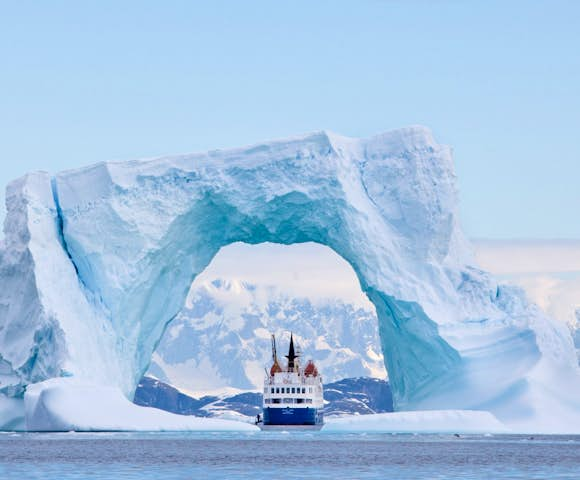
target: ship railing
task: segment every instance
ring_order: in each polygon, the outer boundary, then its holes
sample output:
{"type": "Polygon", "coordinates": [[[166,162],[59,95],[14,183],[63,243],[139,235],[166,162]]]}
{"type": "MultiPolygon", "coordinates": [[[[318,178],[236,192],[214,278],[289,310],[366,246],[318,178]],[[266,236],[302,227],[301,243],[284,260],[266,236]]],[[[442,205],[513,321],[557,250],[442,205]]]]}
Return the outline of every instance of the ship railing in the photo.
{"type": "MultiPolygon", "coordinates": [[[[308,385],[317,385],[322,383],[322,377],[319,375],[315,377],[302,375],[298,375],[297,382],[289,382],[292,383],[298,383],[308,385]]],[[[274,384],[275,377],[268,375],[264,380],[264,385],[269,385],[274,384]]]]}

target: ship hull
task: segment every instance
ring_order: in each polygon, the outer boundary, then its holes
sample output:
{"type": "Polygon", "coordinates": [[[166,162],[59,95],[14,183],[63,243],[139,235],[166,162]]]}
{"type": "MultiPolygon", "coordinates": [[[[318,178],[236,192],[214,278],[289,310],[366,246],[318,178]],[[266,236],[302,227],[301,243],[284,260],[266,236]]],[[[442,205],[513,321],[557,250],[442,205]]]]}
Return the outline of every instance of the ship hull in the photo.
{"type": "Polygon", "coordinates": [[[264,425],[262,422],[256,425],[263,431],[317,431],[321,430],[324,425],[323,423],[314,425],[264,425]]]}
{"type": "Polygon", "coordinates": [[[309,407],[303,408],[291,408],[293,407],[277,408],[265,407],[263,410],[263,426],[323,426],[323,413],[318,409],[309,407]]]}

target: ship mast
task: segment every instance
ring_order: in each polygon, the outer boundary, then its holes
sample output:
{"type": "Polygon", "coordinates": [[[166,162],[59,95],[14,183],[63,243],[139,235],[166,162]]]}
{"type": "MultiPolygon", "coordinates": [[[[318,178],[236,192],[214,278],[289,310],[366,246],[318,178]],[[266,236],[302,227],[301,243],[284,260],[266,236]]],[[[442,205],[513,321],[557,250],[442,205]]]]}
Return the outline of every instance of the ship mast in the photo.
{"type": "Polygon", "coordinates": [[[271,335],[272,351],[272,359],[273,363],[278,363],[277,356],[276,343],[274,334],[271,335]]]}
{"type": "Polygon", "coordinates": [[[273,363],[271,368],[270,371],[270,376],[272,376],[273,377],[275,373],[283,371],[279,365],[279,362],[278,362],[276,345],[275,336],[274,334],[271,335],[272,349],[272,359],[273,363]]]}

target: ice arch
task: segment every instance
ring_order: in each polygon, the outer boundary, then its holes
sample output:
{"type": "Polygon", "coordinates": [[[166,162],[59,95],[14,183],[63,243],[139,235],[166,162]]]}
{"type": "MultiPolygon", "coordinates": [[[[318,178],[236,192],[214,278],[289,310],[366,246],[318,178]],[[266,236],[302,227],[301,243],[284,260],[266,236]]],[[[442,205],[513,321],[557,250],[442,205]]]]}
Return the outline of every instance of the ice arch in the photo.
{"type": "Polygon", "coordinates": [[[59,376],[118,388],[130,396],[166,326],[181,307],[193,278],[202,271],[221,247],[234,242],[290,244],[311,241],[328,246],[349,262],[377,311],[384,355],[398,409],[439,408],[485,408],[504,418],[529,418],[536,414],[539,395],[556,405],[562,400],[557,378],[579,375],[571,339],[566,330],[550,321],[513,289],[499,286],[474,266],[458,225],[457,198],[450,149],[435,142],[427,129],[415,126],[366,139],[350,139],[325,132],[241,149],[129,162],[109,162],[58,174],[52,180],[46,173],[31,174],[9,185],[7,199],[6,243],[0,268],[5,290],[0,294],[2,367],[8,379],[2,391],[13,396],[21,395],[26,385],[59,376]]]}

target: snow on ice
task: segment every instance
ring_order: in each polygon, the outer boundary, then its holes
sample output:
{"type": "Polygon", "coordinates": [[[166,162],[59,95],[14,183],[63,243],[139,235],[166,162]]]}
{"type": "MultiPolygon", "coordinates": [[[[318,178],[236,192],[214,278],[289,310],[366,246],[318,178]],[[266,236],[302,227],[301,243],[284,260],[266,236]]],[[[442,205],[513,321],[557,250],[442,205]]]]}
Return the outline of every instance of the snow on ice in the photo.
{"type": "Polygon", "coordinates": [[[401,412],[342,417],[328,419],[324,428],[325,432],[381,432],[404,433],[443,433],[466,434],[509,433],[511,431],[490,413],[485,411],[471,411],[459,410],[439,411],[429,411],[401,412]]]}

